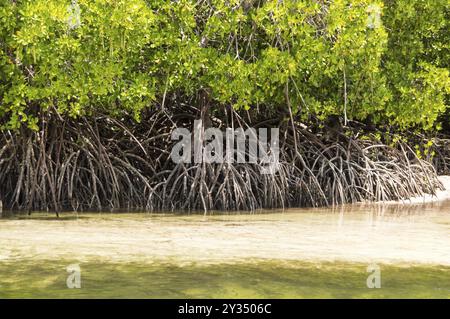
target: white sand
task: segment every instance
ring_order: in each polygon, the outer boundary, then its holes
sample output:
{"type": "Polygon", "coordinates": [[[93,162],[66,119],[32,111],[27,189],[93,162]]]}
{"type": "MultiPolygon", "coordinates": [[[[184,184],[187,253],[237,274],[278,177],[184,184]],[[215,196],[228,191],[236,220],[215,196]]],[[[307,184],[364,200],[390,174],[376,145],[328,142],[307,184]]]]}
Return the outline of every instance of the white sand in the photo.
{"type": "Polygon", "coordinates": [[[427,194],[423,196],[413,197],[407,200],[399,201],[390,201],[384,202],[385,204],[400,203],[398,202],[414,204],[426,203],[437,202],[441,201],[450,200],[450,176],[443,175],[438,177],[445,189],[446,190],[438,190],[435,195],[427,194]]]}
{"type": "Polygon", "coordinates": [[[437,197],[441,199],[441,200],[445,200],[450,199],[450,176],[446,176],[442,175],[444,176],[439,176],[439,180],[441,181],[444,186],[445,190],[443,191],[439,191],[437,197]]]}

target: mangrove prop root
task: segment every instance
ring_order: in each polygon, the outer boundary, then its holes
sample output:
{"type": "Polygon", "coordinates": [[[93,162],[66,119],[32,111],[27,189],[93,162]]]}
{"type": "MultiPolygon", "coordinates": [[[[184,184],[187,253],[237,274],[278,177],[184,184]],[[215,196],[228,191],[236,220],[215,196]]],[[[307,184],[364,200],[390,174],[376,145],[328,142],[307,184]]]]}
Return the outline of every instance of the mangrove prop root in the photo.
{"type": "MultiPolygon", "coordinates": [[[[432,194],[442,186],[431,163],[417,158],[414,152],[405,144],[397,143],[396,147],[389,147],[369,139],[360,140],[342,133],[337,134],[334,140],[313,133],[303,126],[282,121],[278,122],[280,141],[279,169],[273,174],[262,174],[260,164],[242,163],[209,163],[175,164],[170,157],[171,148],[176,141],[171,141],[171,131],[177,127],[192,128],[193,119],[200,117],[195,108],[187,107],[181,113],[179,109],[175,112],[168,108],[151,112],[137,125],[130,119],[119,120],[104,116],[80,120],[62,119],[51,112],[41,117],[40,130],[36,132],[23,128],[18,132],[4,131],[0,138],[0,193],[4,206],[10,209],[39,210],[92,210],[109,209],[174,210],[204,211],[211,210],[254,210],[262,208],[276,208],[331,205],[364,201],[380,201],[404,199],[425,194],[432,194]]],[[[232,110],[226,124],[235,128],[260,127],[266,123],[248,123],[232,110]]],[[[449,161],[448,153],[439,157],[441,161],[449,161]]]]}

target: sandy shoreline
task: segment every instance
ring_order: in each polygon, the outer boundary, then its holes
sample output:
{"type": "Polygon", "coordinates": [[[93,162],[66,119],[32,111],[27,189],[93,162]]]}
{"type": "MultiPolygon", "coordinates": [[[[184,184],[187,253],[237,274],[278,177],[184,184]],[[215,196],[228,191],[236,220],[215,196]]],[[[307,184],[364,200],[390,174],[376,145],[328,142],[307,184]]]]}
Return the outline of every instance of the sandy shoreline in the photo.
{"type": "Polygon", "coordinates": [[[445,189],[446,190],[440,191],[438,191],[437,196],[440,200],[449,200],[450,198],[450,176],[448,176],[442,175],[444,176],[439,176],[439,179],[443,185],[445,189]]]}
{"type": "Polygon", "coordinates": [[[392,201],[384,202],[388,204],[395,203],[404,203],[417,204],[424,203],[437,202],[446,200],[450,200],[450,176],[444,175],[438,177],[445,189],[443,190],[437,190],[435,195],[427,194],[423,196],[414,197],[403,201],[392,201]]]}

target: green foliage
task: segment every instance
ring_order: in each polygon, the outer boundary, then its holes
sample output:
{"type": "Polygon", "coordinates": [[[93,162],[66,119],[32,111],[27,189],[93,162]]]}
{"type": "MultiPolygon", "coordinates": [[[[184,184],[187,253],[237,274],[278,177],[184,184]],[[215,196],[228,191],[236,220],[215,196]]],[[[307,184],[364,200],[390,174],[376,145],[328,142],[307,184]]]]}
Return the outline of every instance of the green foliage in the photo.
{"type": "Polygon", "coordinates": [[[445,111],[450,91],[449,68],[449,6],[447,0],[388,0],[382,1],[360,0],[337,0],[321,2],[298,0],[212,0],[204,1],[182,0],[78,0],[80,25],[72,26],[73,14],[69,0],[0,0],[0,115],[5,128],[17,128],[24,123],[35,130],[39,124],[38,118],[42,111],[52,109],[65,116],[77,116],[104,112],[114,116],[131,113],[137,121],[142,110],[156,106],[165,94],[183,94],[194,96],[199,90],[207,89],[215,106],[227,105],[248,109],[257,107],[268,112],[283,110],[289,106],[305,120],[312,115],[322,118],[337,114],[352,119],[397,125],[401,129],[413,127],[432,128],[439,114],[445,111]]]}
{"type": "Polygon", "coordinates": [[[439,114],[447,109],[446,98],[450,93],[450,79],[449,75],[450,47],[450,3],[446,0],[398,0],[394,1],[387,1],[387,7],[385,21],[390,33],[388,48],[384,58],[386,78],[388,79],[388,87],[392,95],[391,101],[387,104],[386,113],[394,122],[404,128],[416,124],[428,129],[432,128],[439,114]]]}

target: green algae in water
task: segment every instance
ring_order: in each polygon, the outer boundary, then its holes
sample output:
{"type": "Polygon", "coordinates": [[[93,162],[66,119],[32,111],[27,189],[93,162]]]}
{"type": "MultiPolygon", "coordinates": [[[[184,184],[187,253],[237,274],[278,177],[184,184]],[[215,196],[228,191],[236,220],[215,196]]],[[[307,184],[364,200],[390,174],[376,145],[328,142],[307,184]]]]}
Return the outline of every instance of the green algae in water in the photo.
{"type": "Polygon", "coordinates": [[[369,289],[366,285],[368,274],[366,264],[343,263],[316,263],[274,260],[260,260],[237,263],[203,265],[191,264],[182,266],[169,263],[121,263],[93,262],[79,263],[81,270],[81,289],[68,289],[66,283],[67,275],[66,266],[78,262],[69,260],[61,260],[4,262],[0,264],[0,298],[450,298],[450,267],[413,265],[415,266],[381,265],[381,289],[369,289]]]}

